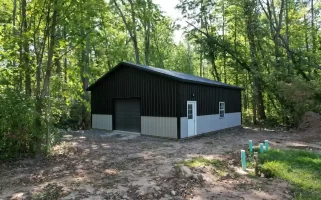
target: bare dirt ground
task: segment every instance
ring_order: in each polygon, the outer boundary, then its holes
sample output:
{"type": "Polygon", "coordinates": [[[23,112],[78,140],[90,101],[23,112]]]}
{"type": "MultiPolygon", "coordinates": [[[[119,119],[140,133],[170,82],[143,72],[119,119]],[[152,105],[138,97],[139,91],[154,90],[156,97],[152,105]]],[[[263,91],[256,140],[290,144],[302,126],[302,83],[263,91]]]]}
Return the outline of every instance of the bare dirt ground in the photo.
{"type": "Polygon", "coordinates": [[[270,141],[270,148],[291,148],[306,149],[321,152],[321,133],[273,131],[247,128],[238,128],[184,140],[172,140],[148,137],[133,134],[114,132],[110,133],[101,131],[70,132],[63,137],[64,142],[54,148],[53,155],[46,158],[25,160],[12,163],[0,164],[0,199],[160,199],[164,200],[171,199],[192,199],[196,200],[209,199],[292,199],[291,185],[279,179],[270,179],[250,176],[242,173],[240,169],[239,154],[240,149],[246,149],[248,145],[248,140],[252,139],[255,145],[267,139],[270,141]],[[192,169],[193,173],[201,175],[200,179],[193,179],[182,177],[175,166],[180,161],[200,156],[225,161],[227,174],[216,174],[211,167],[200,167],[192,169]]]}

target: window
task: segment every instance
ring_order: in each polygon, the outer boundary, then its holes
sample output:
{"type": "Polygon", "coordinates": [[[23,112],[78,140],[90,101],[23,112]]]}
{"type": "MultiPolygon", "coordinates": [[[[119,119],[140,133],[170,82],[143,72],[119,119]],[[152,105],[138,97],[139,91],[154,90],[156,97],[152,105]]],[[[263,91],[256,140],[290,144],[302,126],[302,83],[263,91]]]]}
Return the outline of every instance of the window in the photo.
{"type": "Polygon", "coordinates": [[[224,118],[225,116],[225,102],[219,102],[219,112],[220,118],[224,118]]]}
{"type": "Polygon", "coordinates": [[[188,119],[193,119],[193,108],[192,110],[193,105],[192,104],[188,104],[188,119]]]}

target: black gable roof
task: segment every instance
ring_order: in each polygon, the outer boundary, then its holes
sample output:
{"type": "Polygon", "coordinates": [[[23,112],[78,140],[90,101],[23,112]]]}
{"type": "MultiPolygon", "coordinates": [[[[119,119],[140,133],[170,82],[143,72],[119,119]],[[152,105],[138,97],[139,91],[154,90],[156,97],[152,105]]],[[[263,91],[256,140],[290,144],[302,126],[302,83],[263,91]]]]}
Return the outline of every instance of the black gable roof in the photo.
{"type": "Polygon", "coordinates": [[[95,86],[112,72],[122,65],[124,66],[131,67],[141,70],[153,73],[157,75],[159,75],[174,79],[183,82],[188,82],[197,84],[208,85],[223,87],[227,88],[238,89],[242,90],[243,88],[231,85],[216,81],[201,77],[189,74],[182,73],[164,69],[160,68],[156,68],[154,67],[136,64],[128,62],[120,62],[120,63],[100,78],[86,89],[87,91],[91,91],[95,86]]]}

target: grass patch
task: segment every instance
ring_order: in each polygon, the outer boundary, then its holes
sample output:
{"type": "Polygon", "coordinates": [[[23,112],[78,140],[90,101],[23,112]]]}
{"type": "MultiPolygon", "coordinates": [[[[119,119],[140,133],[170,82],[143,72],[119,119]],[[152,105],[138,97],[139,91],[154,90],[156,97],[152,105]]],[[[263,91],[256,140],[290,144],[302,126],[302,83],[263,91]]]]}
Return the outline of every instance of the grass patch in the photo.
{"type": "Polygon", "coordinates": [[[261,171],[265,174],[272,176],[278,177],[283,179],[295,186],[294,192],[296,199],[321,199],[321,155],[309,151],[295,150],[270,150],[258,156],[261,164],[261,171]]]}
{"type": "Polygon", "coordinates": [[[196,157],[191,159],[185,160],[184,160],[178,163],[178,166],[183,166],[181,165],[187,166],[191,168],[194,168],[204,166],[208,166],[212,165],[219,168],[224,164],[221,161],[213,159],[207,159],[203,157],[196,157]]]}
{"type": "MultiPolygon", "coordinates": [[[[227,163],[224,162],[219,160],[211,159],[207,159],[203,157],[194,157],[194,158],[186,160],[184,160],[180,162],[178,162],[176,166],[186,166],[190,168],[194,168],[206,166],[212,166],[213,168],[212,174],[213,173],[214,173],[222,177],[227,175],[229,172],[231,173],[228,167],[227,163]]],[[[234,172],[233,173],[234,175],[234,172]]]]}

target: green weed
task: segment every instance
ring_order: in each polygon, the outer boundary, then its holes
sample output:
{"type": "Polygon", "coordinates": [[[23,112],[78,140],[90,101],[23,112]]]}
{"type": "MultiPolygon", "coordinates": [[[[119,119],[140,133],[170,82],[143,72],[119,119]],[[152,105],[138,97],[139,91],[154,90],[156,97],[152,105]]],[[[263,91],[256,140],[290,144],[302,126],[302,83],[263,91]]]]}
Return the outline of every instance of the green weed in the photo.
{"type": "Polygon", "coordinates": [[[190,167],[190,168],[194,168],[204,166],[208,166],[212,165],[216,167],[220,167],[222,166],[222,162],[218,160],[212,159],[207,159],[203,157],[196,157],[191,159],[185,160],[184,160],[178,163],[179,167],[180,166],[184,165],[190,167]]]}
{"type": "Polygon", "coordinates": [[[295,150],[271,150],[259,155],[259,158],[261,166],[261,171],[269,176],[282,178],[290,183],[295,187],[294,192],[296,199],[321,199],[321,155],[309,151],[295,150]]]}

